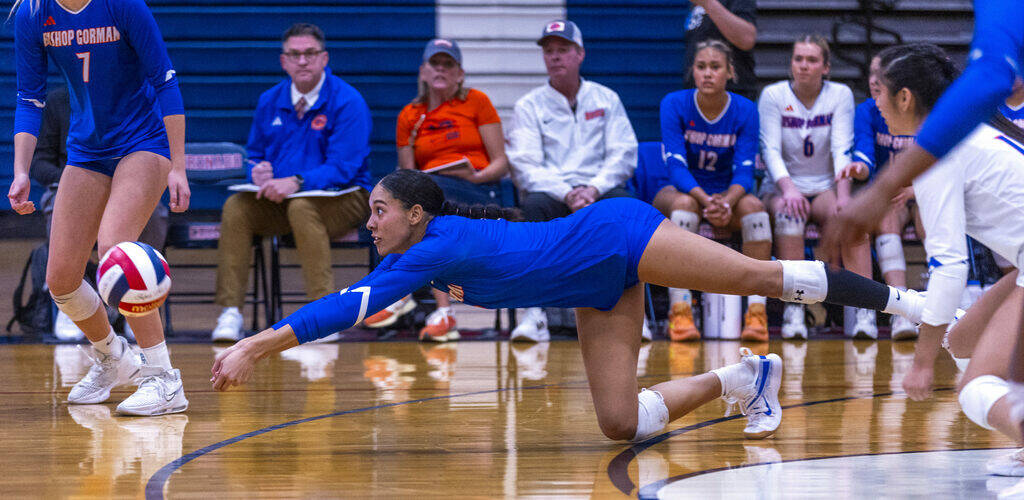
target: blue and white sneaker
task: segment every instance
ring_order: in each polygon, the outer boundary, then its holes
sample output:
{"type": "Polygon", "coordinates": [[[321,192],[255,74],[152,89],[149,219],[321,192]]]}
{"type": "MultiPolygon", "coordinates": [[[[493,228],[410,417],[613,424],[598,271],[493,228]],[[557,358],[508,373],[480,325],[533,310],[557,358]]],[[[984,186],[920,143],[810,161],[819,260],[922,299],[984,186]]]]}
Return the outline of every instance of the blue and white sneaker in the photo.
{"type": "Polygon", "coordinates": [[[738,404],[740,411],[747,416],[748,424],[744,430],[744,435],[749,439],[762,439],[772,435],[780,425],[782,416],[778,395],[781,384],[783,370],[781,357],[773,353],[766,356],[753,355],[749,348],[744,347],[739,350],[744,359],[740,362],[749,368],[754,376],[753,382],[745,386],[737,387],[722,397],[729,405],[738,404]]]}

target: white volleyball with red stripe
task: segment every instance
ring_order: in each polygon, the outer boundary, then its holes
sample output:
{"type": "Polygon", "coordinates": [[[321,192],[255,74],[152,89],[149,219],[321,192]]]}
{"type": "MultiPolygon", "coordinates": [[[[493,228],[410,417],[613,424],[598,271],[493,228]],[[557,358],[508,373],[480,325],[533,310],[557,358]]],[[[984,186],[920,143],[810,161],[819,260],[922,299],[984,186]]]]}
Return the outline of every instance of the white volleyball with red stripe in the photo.
{"type": "Polygon", "coordinates": [[[162,255],[150,246],[141,242],[122,242],[108,250],[101,259],[97,273],[97,286],[99,294],[106,304],[116,307],[124,316],[142,316],[159,307],[167,297],[171,286],[171,281],[168,264],[162,255]]]}

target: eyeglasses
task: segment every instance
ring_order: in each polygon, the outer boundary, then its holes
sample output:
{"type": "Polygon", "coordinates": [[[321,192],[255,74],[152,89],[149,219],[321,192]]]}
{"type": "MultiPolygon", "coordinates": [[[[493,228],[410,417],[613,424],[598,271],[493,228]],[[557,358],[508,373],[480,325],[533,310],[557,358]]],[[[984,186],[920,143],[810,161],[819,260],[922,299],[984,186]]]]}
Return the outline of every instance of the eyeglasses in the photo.
{"type": "Polygon", "coordinates": [[[303,57],[307,60],[311,60],[325,52],[325,50],[311,50],[313,49],[302,52],[296,51],[287,51],[282,53],[289,61],[294,62],[300,62],[303,57]]]}

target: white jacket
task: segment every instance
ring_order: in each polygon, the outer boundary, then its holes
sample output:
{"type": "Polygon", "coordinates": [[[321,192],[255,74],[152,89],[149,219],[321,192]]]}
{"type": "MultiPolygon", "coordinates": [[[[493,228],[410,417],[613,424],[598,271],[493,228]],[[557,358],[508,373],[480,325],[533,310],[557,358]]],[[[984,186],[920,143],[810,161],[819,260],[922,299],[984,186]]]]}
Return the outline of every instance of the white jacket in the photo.
{"type": "Polygon", "coordinates": [[[561,201],[576,185],[589,185],[595,187],[601,195],[626,182],[633,174],[636,167],[638,143],[621,101],[615,92],[599,84],[582,80],[578,95],[575,115],[564,96],[548,84],[535,88],[516,102],[508,155],[517,186],[521,190],[528,192],[543,192],[561,201]]]}
{"type": "Polygon", "coordinates": [[[829,81],[823,82],[823,87],[811,109],[807,109],[795,95],[789,81],[782,81],[765,87],[759,100],[761,154],[774,182],[788,176],[803,195],[813,195],[828,190],[833,186],[835,176],[852,161],[850,154],[854,140],[854,105],[853,94],[847,86],[829,81]]]}

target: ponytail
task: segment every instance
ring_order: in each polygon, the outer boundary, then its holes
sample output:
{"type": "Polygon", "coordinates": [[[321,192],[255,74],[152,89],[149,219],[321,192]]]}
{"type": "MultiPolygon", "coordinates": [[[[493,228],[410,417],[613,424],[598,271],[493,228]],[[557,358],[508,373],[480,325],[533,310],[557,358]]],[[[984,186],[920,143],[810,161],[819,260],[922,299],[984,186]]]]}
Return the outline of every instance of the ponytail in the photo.
{"type": "Polygon", "coordinates": [[[465,217],[473,219],[502,219],[515,222],[524,220],[521,212],[518,208],[510,207],[502,207],[495,204],[486,204],[488,205],[477,204],[469,205],[446,200],[443,204],[439,214],[436,215],[451,215],[465,217]]]}
{"type": "Polygon", "coordinates": [[[406,169],[399,169],[387,175],[380,181],[380,185],[389,191],[393,197],[401,202],[404,208],[408,210],[415,205],[420,205],[424,211],[434,216],[453,215],[476,219],[503,219],[511,221],[523,221],[522,213],[516,208],[500,207],[496,205],[467,205],[445,200],[443,192],[430,175],[416,170],[406,169]]]}

